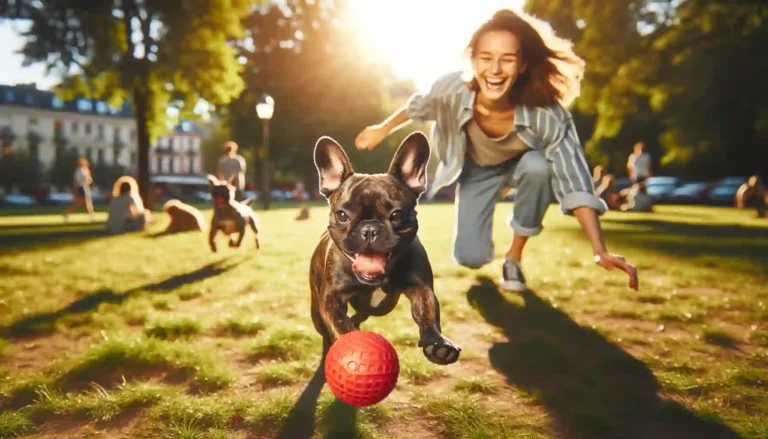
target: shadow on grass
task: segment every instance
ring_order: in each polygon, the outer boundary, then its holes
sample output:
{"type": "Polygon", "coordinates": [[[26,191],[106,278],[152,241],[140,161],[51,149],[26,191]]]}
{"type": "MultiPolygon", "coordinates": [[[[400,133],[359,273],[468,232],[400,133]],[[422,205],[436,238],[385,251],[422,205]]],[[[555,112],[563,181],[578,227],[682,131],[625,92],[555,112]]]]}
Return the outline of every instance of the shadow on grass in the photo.
{"type": "Polygon", "coordinates": [[[0,250],[7,251],[26,249],[39,250],[44,247],[58,247],[73,243],[80,244],[89,240],[111,236],[105,230],[103,221],[92,223],[46,224],[0,226],[0,250]]]}
{"type": "MultiPolygon", "coordinates": [[[[287,417],[279,434],[275,439],[309,439],[313,438],[316,422],[316,415],[318,400],[325,382],[324,363],[321,362],[312,378],[297,400],[287,417]]],[[[357,423],[357,417],[358,409],[335,398],[333,402],[323,413],[321,429],[322,437],[328,439],[357,439],[361,437],[357,423]]]]}
{"type": "Polygon", "coordinates": [[[120,293],[107,289],[97,291],[73,302],[58,311],[36,314],[16,321],[6,327],[0,329],[0,335],[9,338],[19,338],[33,336],[51,332],[54,328],[57,321],[64,317],[91,311],[98,308],[102,304],[107,303],[120,304],[132,296],[140,292],[147,292],[160,293],[172,291],[184,285],[200,281],[207,278],[217,276],[235,267],[239,262],[224,264],[225,260],[209,264],[190,272],[174,276],[162,281],[141,286],[120,293]]]}
{"type": "Polygon", "coordinates": [[[607,218],[600,220],[603,224],[618,227],[606,227],[603,232],[607,241],[641,249],[649,249],[670,255],[691,258],[711,257],[718,259],[705,265],[757,275],[765,275],[768,271],[768,232],[768,228],[733,225],[700,224],[679,222],[668,222],[652,219],[622,219],[607,218]]]}
{"type": "Polygon", "coordinates": [[[727,427],[717,422],[700,418],[677,403],[661,399],[658,394],[659,384],[650,369],[643,363],[607,340],[596,331],[581,327],[562,312],[553,308],[530,291],[523,293],[524,306],[509,302],[489,278],[480,277],[468,292],[468,301],[491,324],[503,330],[509,341],[494,344],[489,351],[490,364],[507,378],[508,383],[534,395],[550,414],[559,436],[567,438],[642,438],[667,439],[690,438],[713,439],[738,439],[738,435],[727,427]]]}

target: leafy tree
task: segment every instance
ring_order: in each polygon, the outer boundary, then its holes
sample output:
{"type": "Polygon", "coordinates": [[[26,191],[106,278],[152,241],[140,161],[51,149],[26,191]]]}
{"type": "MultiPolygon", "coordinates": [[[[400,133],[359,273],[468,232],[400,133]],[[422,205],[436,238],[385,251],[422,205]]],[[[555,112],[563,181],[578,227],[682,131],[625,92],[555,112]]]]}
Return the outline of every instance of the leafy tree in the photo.
{"type": "Polygon", "coordinates": [[[23,191],[38,188],[42,181],[41,166],[39,161],[27,152],[14,152],[11,154],[7,154],[0,157],[0,185],[8,192],[15,187],[23,191]]]}
{"type": "Polygon", "coordinates": [[[663,0],[620,0],[609,2],[593,0],[552,0],[548,2],[527,1],[528,10],[551,22],[556,30],[575,41],[577,52],[588,61],[582,96],[576,103],[575,115],[592,161],[608,165],[613,172],[622,171],[633,142],[643,140],[649,144],[665,171],[693,178],[714,178],[729,174],[768,173],[768,97],[763,83],[768,74],[768,61],[760,55],[768,35],[768,4],[759,1],[689,0],[682,2],[663,0]]]}
{"type": "Polygon", "coordinates": [[[226,109],[226,119],[232,128],[232,136],[242,148],[259,152],[248,165],[260,175],[262,154],[261,129],[254,107],[263,92],[270,95],[276,100],[275,113],[270,125],[270,159],[274,178],[284,183],[302,179],[309,189],[316,186],[316,172],[311,155],[316,141],[321,135],[329,135],[341,143],[349,152],[357,171],[383,172],[392,153],[390,148],[384,147],[361,154],[353,149],[354,136],[365,126],[378,121],[397,104],[389,92],[390,88],[404,86],[395,82],[389,67],[376,61],[355,36],[347,3],[340,0],[332,1],[288,0],[284,7],[270,6],[255,11],[246,21],[247,37],[239,49],[248,60],[244,74],[246,91],[226,109]]]}
{"type": "Polygon", "coordinates": [[[166,130],[166,109],[171,105],[179,108],[181,117],[191,118],[196,104],[201,98],[215,105],[226,104],[241,92],[243,85],[235,50],[230,40],[243,37],[241,21],[250,11],[254,0],[167,0],[159,1],[137,0],[104,0],[93,2],[70,0],[12,0],[0,10],[0,18],[31,20],[32,26],[25,36],[27,40],[22,52],[26,63],[40,62],[66,76],[58,90],[64,99],[78,96],[107,98],[111,105],[118,106],[125,99],[130,99],[136,116],[138,148],[138,178],[142,197],[146,205],[151,205],[149,197],[148,154],[151,141],[166,130]]]}

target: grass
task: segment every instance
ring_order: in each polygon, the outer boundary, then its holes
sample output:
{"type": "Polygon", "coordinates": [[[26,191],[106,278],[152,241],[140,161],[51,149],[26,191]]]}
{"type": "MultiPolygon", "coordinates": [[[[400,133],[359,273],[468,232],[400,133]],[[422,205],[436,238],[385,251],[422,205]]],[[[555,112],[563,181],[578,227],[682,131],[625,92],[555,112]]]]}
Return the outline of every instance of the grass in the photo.
{"type": "MultiPolygon", "coordinates": [[[[601,271],[590,263],[590,248],[574,220],[553,211],[545,219],[545,233],[529,242],[524,267],[532,291],[520,294],[499,293],[494,284],[509,233],[504,223],[510,204],[497,207],[494,233],[496,262],[475,271],[457,266],[451,256],[453,206],[436,203],[419,208],[420,238],[430,255],[444,334],[462,346],[462,359],[448,368],[427,362],[417,344],[420,337],[405,297],[389,316],[368,319],[362,327],[383,334],[397,349],[402,370],[394,394],[376,406],[356,410],[335,399],[326,385],[318,391],[312,378],[321,355],[321,339],[310,322],[307,271],[310,256],[327,219],[326,208],[314,207],[309,221],[294,222],[295,209],[284,207],[259,213],[264,229],[262,249],[229,249],[222,240],[218,254],[209,253],[204,234],[107,236],[80,214],[65,226],[56,212],[18,209],[0,215],[0,438],[65,436],[114,438],[116,428],[127,428],[121,434],[138,438],[433,438],[672,437],[681,430],[697,437],[758,439],[768,437],[768,376],[768,223],[731,209],[661,206],[657,215],[607,213],[601,221],[610,250],[625,256],[641,270],[641,292],[629,292],[622,273],[601,271]],[[286,433],[289,424],[304,430],[301,434],[286,433]]],[[[161,214],[149,234],[164,227],[161,214]]]]}

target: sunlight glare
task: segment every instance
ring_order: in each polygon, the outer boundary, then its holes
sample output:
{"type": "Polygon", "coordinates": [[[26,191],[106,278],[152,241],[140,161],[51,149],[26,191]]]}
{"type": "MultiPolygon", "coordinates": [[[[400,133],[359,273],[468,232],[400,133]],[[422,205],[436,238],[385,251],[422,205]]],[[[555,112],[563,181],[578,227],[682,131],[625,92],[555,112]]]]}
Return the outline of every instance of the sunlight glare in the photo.
{"type": "Polygon", "coordinates": [[[390,0],[386,2],[376,2],[369,0],[351,0],[351,6],[355,25],[361,39],[377,56],[389,61],[396,76],[413,79],[418,89],[427,90],[435,79],[443,74],[465,68],[463,53],[473,31],[496,11],[505,8],[516,10],[521,8],[525,0],[476,0],[472,2],[465,2],[438,0],[390,0]]]}

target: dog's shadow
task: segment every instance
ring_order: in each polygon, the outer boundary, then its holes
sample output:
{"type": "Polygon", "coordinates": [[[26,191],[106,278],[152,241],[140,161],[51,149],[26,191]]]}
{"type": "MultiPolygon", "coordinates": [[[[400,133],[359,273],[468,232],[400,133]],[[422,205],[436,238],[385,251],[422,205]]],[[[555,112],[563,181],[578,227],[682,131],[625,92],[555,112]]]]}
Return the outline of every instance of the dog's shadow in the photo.
{"type": "Polygon", "coordinates": [[[652,372],[645,364],[606,339],[599,332],[579,326],[565,313],[554,308],[530,291],[523,292],[524,306],[508,301],[489,278],[479,277],[478,282],[468,290],[468,301],[491,324],[503,330],[509,341],[496,343],[489,349],[489,359],[494,368],[506,377],[509,384],[533,394],[550,414],[559,436],[566,438],[636,438],[673,439],[686,438],[735,439],[740,437],[727,427],[714,421],[699,418],[680,404],[660,398],[658,394],[660,386],[652,372]]]}
{"type": "MultiPolygon", "coordinates": [[[[309,439],[313,437],[316,425],[316,414],[318,407],[318,401],[325,383],[324,364],[322,361],[310,381],[300,395],[287,417],[277,439],[309,439]]],[[[335,398],[330,406],[322,411],[319,428],[323,438],[332,439],[357,439],[361,437],[357,424],[358,409],[335,398]]]]}

